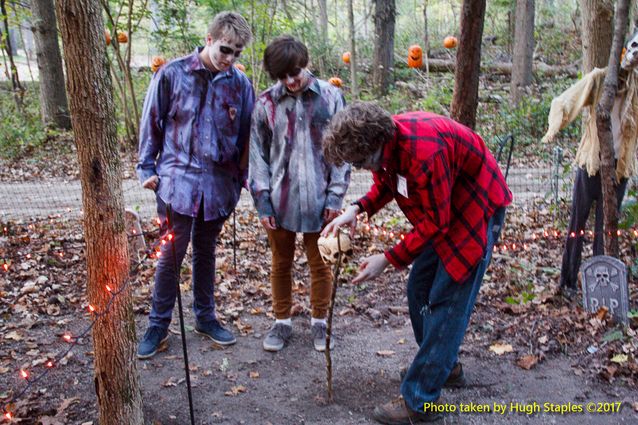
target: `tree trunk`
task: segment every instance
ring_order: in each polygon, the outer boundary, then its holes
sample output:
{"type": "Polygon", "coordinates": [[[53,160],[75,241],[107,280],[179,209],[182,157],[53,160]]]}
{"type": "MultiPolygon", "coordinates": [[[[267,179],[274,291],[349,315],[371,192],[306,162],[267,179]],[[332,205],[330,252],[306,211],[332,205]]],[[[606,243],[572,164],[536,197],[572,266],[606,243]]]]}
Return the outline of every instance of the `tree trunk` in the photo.
{"type": "MultiPolygon", "coordinates": [[[[579,73],[579,69],[576,63],[569,65],[548,65],[541,62],[537,62],[532,64],[532,72],[540,78],[563,76],[577,78],[579,73]]],[[[481,64],[481,72],[496,75],[511,75],[513,67],[512,63],[504,62],[491,62],[493,63],[481,64]]],[[[453,60],[437,59],[429,59],[429,72],[455,72],[457,63],[453,60]]],[[[396,65],[398,67],[406,65],[400,63],[396,65]]],[[[425,63],[422,67],[425,71],[425,63]]]]}
{"type": "Polygon", "coordinates": [[[423,16],[424,20],[424,42],[423,51],[426,58],[426,63],[427,59],[430,55],[430,42],[429,38],[428,19],[428,12],[427,14],[428,6],[428,0],[424,0],[423,16]]]}
{"type": "Polygon", "coordinates": [[[607,66],[612,41],[613,31],[613,0],[580,0],[582,12],[582,39],[583,61],[583,74],[587,74],[595,67],[601,68],[607,66]]]}
{"type": "Polygon", "coordinates": [[[351,90],[353,99],[358,99],[359,92],[358,94],[357,70],[356,49],[355,32],[354,19],[353,4],[353,0],[347,0],[348,15],[348,19],[350,34],[350,49],[351,55],[350,60],[351,82],[351,90]]]}
{"type": "Polygon", "coordinates": [[[321,42],[324,47],[328,45],[328,17],[327,0],[318,0],[319,18],[319,22],[321,38],[321,42]]]}
{"type": "Polygon", "coordinates": [[[7,53],[10,68],[9,71],[8,76],[11,80],[12,84],[12,89],[14,94],[14,98],[19,109],[22,109],[23,103],[22,101],[24,93],[24,89],[21,84],[13,56],[14,48],[11,41],[6,4],[6,0],[0,0],[0,19],[2,19],[3,25],[3,33],[0,37],[0,47],[7,53]]]}
{"type": "Polygon", "coordinates": [[[123,287],[128,279],[127,236],[125,230],[122,186],[112,89],[105,49],[102,10],[97,0],[56,0],[56,11],[63,42],[71,116],[79,160],[82,191],[87,264],[87,287],[89,302],[101,313],[111,304],[105,314],[99,317],[93,328],[94,364],[94,379],[99,411],[99,424],[104,425],[128,424],[143,425],[142,402],[135,357],[135,330],[130,297],[130,286],[123,287]],[[107,284],[114,293],[121,292],[113,298],[106,288],[107,284]]]}
{"type": "Polygon", "coordinates": [[[451,108],[451,115],[453,119],[469,127],[474,129],[476,118],[476,111],[478,104],[478,93],[481,53],[481,45],[486,5],[486,0],[463,0],[460,24],[461,31],[457,56],[457,65],[455,75],[455,83],[451,108]]]}
{"type": "Polygon", "coordinates": [[[373,82],[378,94],[383,95],[387,94],[391,80],[393,68],[394,50],[394,38],[396,9],[395,0],[375,0],[375,13],[374,17],[375,33],[374,58],[373,65],[373,82]]]}
{"type": "Polygon", "coordinates": [[[612,48],[609,58],[604,83],[603,94],[596,108],[597,116],[597,124],[601,155],[601,177],[603,197],[604,223],[604,242],[605,254],[618,258],[619,250],[617,230],[618,224],[618,212],[616,194],[616,187],[613,140],[610,115],[618,89],[618,77],[620,58],[625,34],[627,31],[630,0],[618,0],[616,5],[615,20],[615,28],[613,36],[612,48]]]}
{"type": "Polygon", "coordinates": [[[41,114],[44,125],[52,125],[61,129],[70,129],[71,125],[64,83],[64,75],[61,54],[59,49],[54,5],[53,0],[31,0],[32,28],[36,49],[37,62],[39,71],[41,114]]]}
{"type": "Polygon", "coordinates": [[[534,45],[534,30],[535,0],[517,0],[516,7],[516,21],[515,30],[514,49],[512,62],[513,64],[510,93],[512,102],[517,105],[525,92],[525,88],[531,84],[532,80],[532,68],[534,45]]]}

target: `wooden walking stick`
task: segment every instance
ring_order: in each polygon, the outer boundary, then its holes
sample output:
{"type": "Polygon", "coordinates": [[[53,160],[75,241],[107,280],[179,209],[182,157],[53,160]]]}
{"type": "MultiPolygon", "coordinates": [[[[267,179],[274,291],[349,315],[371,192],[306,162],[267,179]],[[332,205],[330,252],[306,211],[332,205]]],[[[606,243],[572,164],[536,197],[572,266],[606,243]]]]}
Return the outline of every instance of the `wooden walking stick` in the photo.
{"type": "Polygon", "coordinates": [[[327,263],[334,263],[333,274],[333,281],[331,299],[328,310],[327,326],[326,333],[326,346],[325,350],[327,379],[328,401],[333,401],[332,372],[332,363],[330,345],[332,334],[332,321],[340,270],[342,262],[342,255],[351,255],[352,251],[349,237],[345,234],[339,233],[337,237],[331,236],[324,238],[319,238],[318,245],[323,260],[327,263]],[[336,252],[333,251],[336,243],[336,252]],[[344,246],[341,245],[344,241],[344,246]]]}

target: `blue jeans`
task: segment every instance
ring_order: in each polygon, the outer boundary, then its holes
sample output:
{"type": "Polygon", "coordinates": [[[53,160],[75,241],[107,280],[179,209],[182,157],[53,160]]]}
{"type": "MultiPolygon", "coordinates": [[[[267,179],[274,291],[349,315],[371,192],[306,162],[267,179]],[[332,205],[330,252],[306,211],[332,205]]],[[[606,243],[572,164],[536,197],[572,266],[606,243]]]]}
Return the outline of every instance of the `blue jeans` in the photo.
{"type": "Polygon", "coordinates": [[[452,281],[431,245],[414,261],[408,280],[407,292],[410,316],[415,337],[419,349],[401,385],[401,392],[408,407],[415,411],[423,411],[424,402],[432,402],[438,399],[442,388],[458,358],[458,351],[464,336],[485,271],[490,261],[493,247],[498,239],[505,215],[505,208],[499,208],[488,221],[487,244],[484,257],[477,265],[468,279],[461,283],[452,281]]]}
{"type": "MultiPolygon", "coordinates": [[[[177,269],[179,271],[189,243],[192,242],[192,283],[194,294],[193,309],[198,322],[206,322],[215,319],[214,289],[215,267],[215,250],[217,238],[227,217],[209,221],[204,221],[203,202],[196,218],[173,212],[173,230],[177,269]]],[[[158,326],[166,329],[170,324],[177,294],[178,274],[175,269],[175,261],[172,250],[172,242],[161,245],[161,255],[158,261],[155,277],[155,284],[152,297],[152,308],[149,318],[150,326],[158,326]]],[[[160,215],[160,219],[164,222],[166,216],[160,215]]]]}

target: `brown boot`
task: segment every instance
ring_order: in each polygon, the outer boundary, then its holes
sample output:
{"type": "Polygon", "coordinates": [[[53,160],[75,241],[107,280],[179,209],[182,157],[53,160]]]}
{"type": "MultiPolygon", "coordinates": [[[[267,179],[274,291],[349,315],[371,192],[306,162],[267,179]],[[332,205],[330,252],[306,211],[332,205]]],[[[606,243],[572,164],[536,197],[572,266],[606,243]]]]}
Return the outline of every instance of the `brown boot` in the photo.
{"type": "Polygon", "coordinates": [[[414,411],[409,408],[402,397],[399,397],[385,404],[375,407],[373,414],[374,419],[382,424],[391,425],[409,425],[421,422],[432,422],[442,418],[442,415],[438,413],[427,413],[414,411]]]}
{"type": "MultiPolygon", "coordinates": [[[[467,381],[464,374],[461,362],[457,362],[450,373],[446,381],[443,386],[446,388],[462,388],[467,385],[467,381]]],[[[407,372],[407,367],[403,367],[400,371],[400,378],[402,382],[407,372]]]]}

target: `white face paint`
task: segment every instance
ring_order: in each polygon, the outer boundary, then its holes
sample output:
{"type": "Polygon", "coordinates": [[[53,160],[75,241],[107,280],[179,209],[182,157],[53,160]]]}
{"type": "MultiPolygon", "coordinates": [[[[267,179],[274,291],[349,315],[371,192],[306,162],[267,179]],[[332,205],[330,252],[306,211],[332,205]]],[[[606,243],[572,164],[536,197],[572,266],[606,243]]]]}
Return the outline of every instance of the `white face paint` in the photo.
{"type": "Polygon", "coordinates": [[[213,40],[209,34],[206,39],[206,43],[208,51],[208,56],[214,71],[227,71],[233,64],[240,55],[243,50],[244,46],[240,43],[227,37],[224,37],[218,40],[213,40]]]}
{"type": "Polygon", "coordinates": [[[290,73],[284,76],[280,76],[280,80],[285,86],[290,93],[295,94],[302,91],[307,85],[309,81],[309,74],[306,68],[298,68],[299,71],[294,70],[290,73]]]}
{"type": "Polygon", "coordinates": [[[625,54],[621,63],[621,67],[626,70],[634,69],[638,64],[638,31],[636,31],[628,40],[625,46],[626,50],[625,54]]]}

